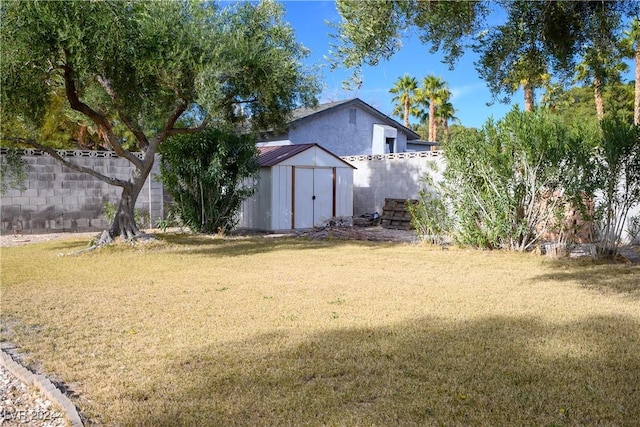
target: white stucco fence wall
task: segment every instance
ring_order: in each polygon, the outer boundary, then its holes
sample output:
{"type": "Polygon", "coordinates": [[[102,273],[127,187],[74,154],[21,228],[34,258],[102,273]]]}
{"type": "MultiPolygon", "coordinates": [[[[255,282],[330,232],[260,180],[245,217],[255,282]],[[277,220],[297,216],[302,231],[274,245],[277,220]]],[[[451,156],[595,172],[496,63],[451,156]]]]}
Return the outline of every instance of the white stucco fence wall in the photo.
{"type": "Polygon", "coordinates": [[[428,152],[410,152],[380,155],[340,157],[355,167],[353,175],[354,199],[354,216],[359,216],[363,214],[377,212],[381,215],[384,204],[385,198],[406,199],[416,199],[423,186],[422,177],[427,173],[431,174],[435,182],[441,181],[444,168],[444,157],[441,151],[430,151],[428,152]],[[428,166],[428,162],[434,162],[437,167],[436,173],[428,166]]]}

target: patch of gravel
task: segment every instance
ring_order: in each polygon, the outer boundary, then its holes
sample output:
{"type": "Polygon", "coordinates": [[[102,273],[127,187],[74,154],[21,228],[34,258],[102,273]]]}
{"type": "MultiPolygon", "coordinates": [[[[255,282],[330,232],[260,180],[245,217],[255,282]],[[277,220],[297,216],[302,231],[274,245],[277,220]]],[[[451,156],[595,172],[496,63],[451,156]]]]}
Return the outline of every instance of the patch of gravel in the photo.
{"type": "Polygon", "coordinates": [[[35,427],[60,427],[69,425],[67,420],[60,409],[50,400],[45,397],[40,391],[33,387],[29,387],[13,375],[0,364],[0,425],[5,426],[22,426],[27,425],[35,427]]]}

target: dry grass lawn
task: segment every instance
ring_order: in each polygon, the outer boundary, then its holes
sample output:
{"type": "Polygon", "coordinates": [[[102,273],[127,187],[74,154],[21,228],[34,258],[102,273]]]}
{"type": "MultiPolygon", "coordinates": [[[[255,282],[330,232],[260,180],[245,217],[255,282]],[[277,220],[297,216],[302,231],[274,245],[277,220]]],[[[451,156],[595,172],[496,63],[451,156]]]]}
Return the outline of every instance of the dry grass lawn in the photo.
{"type": "Polygon", "coordinates": [[[1,250],[2,338],[16,344],[28,356],[27,363],[69,386],[76,404],[86,420],[99,425],[380,425],[636,425],[640,417],[640,266],[555,262],[531,255],[384,243],[251,238],[231,240],[197,237],[165,236],[162,241],[145,245],[112,247],[74,256],[57,256],[85,246],[85,241],[59,241],[1,250]]]}

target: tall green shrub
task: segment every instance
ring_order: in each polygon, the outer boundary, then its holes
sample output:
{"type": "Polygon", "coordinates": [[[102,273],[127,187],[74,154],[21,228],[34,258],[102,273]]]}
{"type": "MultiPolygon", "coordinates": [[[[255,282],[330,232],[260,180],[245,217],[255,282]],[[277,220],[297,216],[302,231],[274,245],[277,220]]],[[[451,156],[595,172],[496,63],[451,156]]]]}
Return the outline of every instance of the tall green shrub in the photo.
{"type": "Polygon", "coordinates": [[[588,149],[586,133],[576,133],[556,118],[542,111],[528,113],[514,110],[499,122],[490,121],[480,130],[468,130],[456,134],[444,145],[447,168],[445,172],[445,194],[451,205],[456,222],[454,237],[461,243],[484,248],[501,248],[525,251],[541,240],[558,216],[559,209],[564,209],[564,200],[580,202],[584,199],[586,184],[583,179],[585,174],[584,160],[589,157],[581,152],[588,149]]]}
{"type": "Polygon", "coordinates": [[[170,138],[162,148],[161,179],[178,206],[182,222],[193,231],[205,233],[214,233],[230,231],[236,224],[236,216],[242,201],[254,192],[253,182],[258,170],[257,155],[254,138],[250,136],[232,134],[214,129],[209,129],[197,134],[176,135],[170,138]]]}
{"type": "Polygon", "coordinates": [[[604,119],[601,123],[602,134],[596,151],[593,157],[593,173],[598,190],[596,202],[596,218],[598,226],[598,235],[601,252],[605,255],[613,255],[617,252],[629,213],[634,206],[640,204],[640,127],[629,123],[619,118],[604,119]]]}
{"type": "Polygon", "coordinates": [[[432,173],[439,172],[436,162],[429,161],[427,164],[429,170],[421,179],[422,188],[419,193],[417,204],[407,203],[407,208],[412,218],[412,224],[419,237],[425,241],[435,244],[444,244],[451,231],[450,215],[448,211],[440,184],[435,182],[432,173]]]}

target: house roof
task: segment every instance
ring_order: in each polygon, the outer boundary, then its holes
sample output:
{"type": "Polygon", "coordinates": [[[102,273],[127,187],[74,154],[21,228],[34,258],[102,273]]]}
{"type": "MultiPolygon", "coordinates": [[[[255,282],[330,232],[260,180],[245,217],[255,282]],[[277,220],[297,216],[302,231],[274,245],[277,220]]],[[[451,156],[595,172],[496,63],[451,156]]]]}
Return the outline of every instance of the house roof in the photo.
{"type": "Polygon", "coordinates": [[[289,123],[289,126],[295,125],[296,122],[301,122],[320,114],[330,111],[339,109],[344,107],[357,105],[377,117],[383,122],[388,125],[397,128],[407,134],[409,140],[420,139],[420,135],[388,116],[358,98],[351,99],[327,103],[317,105],[316,107],[308,108],[303,108],[293,111],[292,115],[292,119],[289,123]]]}
{"type": "Polygon", "coordinates": [[[269,167],[274,166],[288,159],[313,147],[317,147],[332,156],[349,166],[353,168],[354,167],[339,157],[317,144],[294,144],[292,145],[264,146],[257,147],[259,152],[258,161],[260,167],[269,167]]]}

